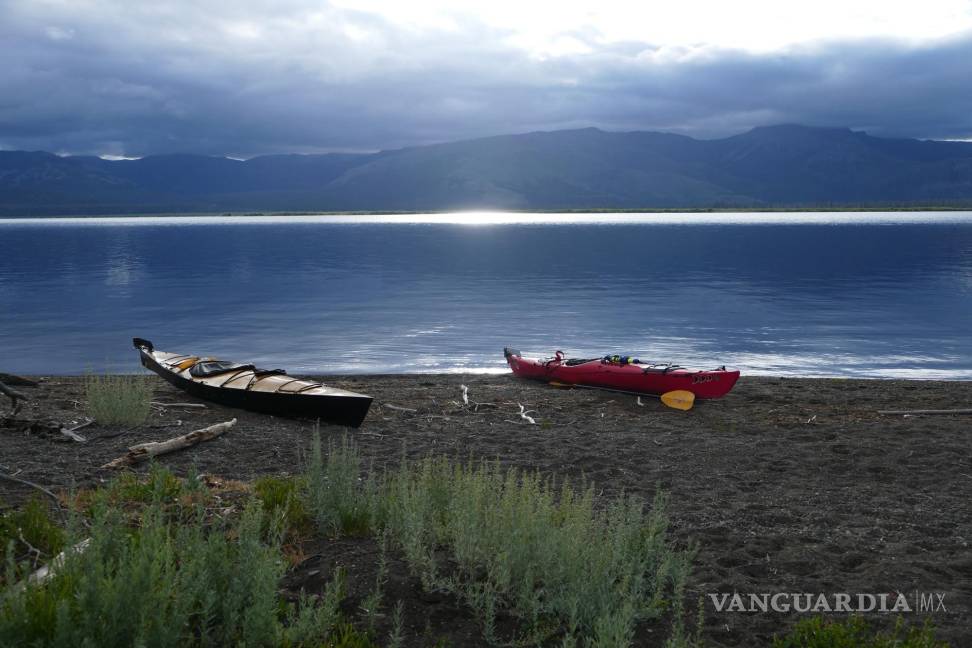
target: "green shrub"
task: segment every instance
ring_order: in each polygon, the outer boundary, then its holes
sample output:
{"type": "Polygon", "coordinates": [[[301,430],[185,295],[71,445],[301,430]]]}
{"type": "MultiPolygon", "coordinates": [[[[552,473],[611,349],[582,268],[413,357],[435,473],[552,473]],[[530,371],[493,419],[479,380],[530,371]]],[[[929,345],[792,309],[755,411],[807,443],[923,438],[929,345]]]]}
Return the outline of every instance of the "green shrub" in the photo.
{"type": "MultiPolygon", "coordinates": [[[[0,591],[0,645],[65,646],[211,646],[234,645],[265,646],[318,646],[339,621],[338,604],[343,596],[343,580],[337,577],[328,587],[321,604],[314,606],[306,598],[294,607],[280,601],[277,585],[286,568],[278,545],[265,539],[263,513],[257,501],[246,507],[236,522],[208,522],[202,507],[192,516],[174,524],[167,512],[160,489],[133,526],[126,512],[111,504],[107,492],[99,493],[92,503],[88,547],[82,552],[69,552],[63,565],[47,583],[19,587],[11,577],[0,591]]],[[[10,576],[16,566],[8,555],[7,572],[10,576]]],[[[68,543],[74,544],[80,537],[76,531],[68,543]]]]}
{"type": "Polygon", "coordinates": [[[306,479],[298,477],[265,476],[256,480],[253,485],[254,491],[262,503],[263,509],[268,519],[278,521],[286,535],[293,540],[303,539],[310,535],[314,525],[306,504],[306,479]]]}
{"type": "Polygon", "coordinates": [[[566,482],[559,486],[535,473],[526,473],[488,463],[460,465],[443,458],[429,458],[362,481],[356,447],[346,439],[339,445],[331,444],[325,458],[318,441],[312,449],[309,476],[311,507],[320,525],[333,531],[342,528],[338,521],[353,515],[374,532],[388,532],[425,588],[452,592],[478,613],[486,640],[496,642],[495,617],[503,609],[521,620],[522,643],[539,643],[564,630],[569,640],[605,646],[629,645],[637,621],[658,618],[671,605],[667,597],[682,596],[692,554],[673,550],[666,538],[665,498],[659,493],[647,515],[640,499],[623,496],[609,502],[598,502],[591,485],[576,490],[566,482]],[[450,557],[448,566],[437,556],[444,548],[450,557]]]}
{"type": "Polygon", "coordinates": [[[894,629],[890,633],[876,632],[869,627],[862,617],[854,616],[840,622],[826,620],[820,616],[800,620],[787,636],[774,638],[773,648],[949,648],[946,642],[936,640],[934,629],[928,621],[921,627],[909,626],[899,617],[894,629]]]}
{"type": "Polygon", "coordinates": [[[326,458],[323,454],[319,434],[315,431],[307,475],[310,509],[322,532],[332,534],[342,533],[346,535],[367,535],[371,530],[371,518],[370,503],[373,481],[366,482],[367,488],[362,488],[361,477],[361,460],[351,442],[345,437],[339,446],[330,441],[326,458]]]}
{"type": "MultiPolygon", "coordinates": [[[[17,510],[0,508],[0,556],[10,555],[17,563],[22,563],[23,567],[16,569],[15,578],[21,578],[27,569],[34,569],[41,563],[45,563],[63,549],[65,538],[64,532],[50,517],[48,503],[38,497],[32,497],[21,509],[17,510]]],[[[5,580],[4,576],[0,575],[0,586],[5,580]]]]}
{"type": "Polygon", "coordinates": [[[150,413],[153,388],[151,380],[148,376],[136,375],[107,375],[101,376],[89,376],[85,379],[86,405],[88,414],[100,424],[109,425],[139,425],[145,422],[150,413]]]}
{"type": "Polygon", "coordinates": [[[105,491],[105,495],[112,504],[130,504],[134,503],[145,504],[156,502],[165,505],[177,503],[188,492],[185,482],[161,464],[153,462],[149,467],[148,475],[144,477],[135,473],[127,472],[121,474],[110,483],[105,491]]]}
{"type": "Polygon", "coordinates": [[[322,648],[378,648],[377,644],[374,643],[368,634],[357,630],[350,623],[344,622],[337,626],[336,630],[328,640],[322,644],[322,648]]]}

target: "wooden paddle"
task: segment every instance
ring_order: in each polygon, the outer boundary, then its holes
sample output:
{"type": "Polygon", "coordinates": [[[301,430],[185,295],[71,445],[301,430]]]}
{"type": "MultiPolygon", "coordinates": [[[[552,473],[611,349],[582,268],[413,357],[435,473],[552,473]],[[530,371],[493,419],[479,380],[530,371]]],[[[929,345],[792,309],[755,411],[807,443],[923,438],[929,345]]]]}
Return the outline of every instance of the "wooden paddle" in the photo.
{"type": "Polygon", "coordinates": [[[685,411],[692,409],[695,399],[695,394],[687,390],[674,390],[659,395],[602,387],[577,384],[562,383],[557,381],[552,381],[548,383],[555,387],[566,388],[579,387],[577,388],[589,389],[640,396],[645,396],[658,398],[668,407],[685,411]]]}

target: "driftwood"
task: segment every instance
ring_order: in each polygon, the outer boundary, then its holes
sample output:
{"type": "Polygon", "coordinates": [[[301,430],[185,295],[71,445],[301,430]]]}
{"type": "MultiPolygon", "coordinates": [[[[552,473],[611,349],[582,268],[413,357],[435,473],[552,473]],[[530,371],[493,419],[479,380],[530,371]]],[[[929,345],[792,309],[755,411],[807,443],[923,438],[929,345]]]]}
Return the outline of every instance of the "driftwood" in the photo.
{"type": "Polygon", "coordinates": [[[36,381],[16,375],[0,372],[0,381],[9,385],[33,387],[36,387],[40,384],[36,381]]]}
{"type": "Polygon", "coordinates": [[[18,401],[21,400],[30,400],[27,396],[7,386],[4,382],[0,381],[0,392],[10,398],[12,402],[11,414],[16,414],[20,408],[18,401]]]}
{"type": "Polygon", "coordinates": [[[60,431],[62,435],[72,440],[73,441],[83,443],[87,441],[86,438],[78,434],[72,429],[66,429],[62,428],[60,431]]]}
{"type": "Polygon", "coordinates": [[[21,484],[31,487],[47,495],[59,504],[58,496],[48,489],[33,482],[10,475],[0,473],[0,480],[4,480],[21,484]]]}
{"type": "Polygon", "coordinates": [[[88,420],[71,428],[61,430],[61,433],[71,439],[78,442],[85,442],[88,440],[77,433],[77,431],[94,423],[94,419],[88,419],[88,420]]]}
{"type": "Polygon", "coordinates": [[[380,407],[389,409],[389,410],[413,413],[417,412],[417,409],[405,407],[400,406],[388,403],[382,403],[380,407]]]}
{"type": "Polygon", "coordinates": [[[169,403],[153,401],[150,405],[162,408],[171,407],[194,408],[199,408],[204,409],[208,407],[204,404],[198,403],[178,402],[174,403],[169,403]]]}
{"type": "Polygon", "coordinates": [[[878,413],[884,415],[965,415],[972,414],[972,409],[918,409],[916,410],[879,410],[878,413]]]}
{"type": "Polygon", "coordinates": [[[518,403],[520,408],[519,415],[521,419],[526,421],[529,425],[536,425],[536,422],[534,418],[529,416],[528,414],[535,411],[531,410],[525,410],[523,405],[518,403]]]}
{"type": "Polygon", "coordinates": [[[160,442],[150,442],[131,446],[127,454],[101,466],[103,468],[118,468],[131,465],[148,460],[153,457],[189,447],[198,443],[215,438],[226,432],[236,424],[238,419],[234,419],[191,432],[185,435],[160,442]]]}
{"type": "Polygon", "coordinates": [[[16,399],[29,400],[29,397],[9,387],[0,380],[0,392],[7,396],[13,400],[16,405],[16,399]]]}
{"type": "Polygon", "coordinates": [[[89,425],[92,420],[72,428],[63,428],[60,423],[35,419],[24,419],[7,416],[0,418],[0,428],[9,429],[22,434],[40,434],[54,437],[54,440],[62,440],[69,439],[76,442],[86,442],[87,440],[75,431],[89,425]]]}
{"type": "Polygon", "coordinates": [[[55,422],[47,421],[36,419],[28,419],[16,418],[12,416],[8,416],[0,418],[0,428],[6,428],[20,433],[31,434],[40,434],[56,436],[61,435],[61,425],[55,422]]]}
{"type": "Polygon", "coordinates": [[[69,548],[65,549],[56,556],[46,565],[41,567],[31,574],[23,581],[16,586],[15,591],[20,592],[29,585],[38,585],[42,584],[53,576],[63,565],[68,555],[81,553],[87,548],[90,543],[90,538],[82,541],[69,548]]]}

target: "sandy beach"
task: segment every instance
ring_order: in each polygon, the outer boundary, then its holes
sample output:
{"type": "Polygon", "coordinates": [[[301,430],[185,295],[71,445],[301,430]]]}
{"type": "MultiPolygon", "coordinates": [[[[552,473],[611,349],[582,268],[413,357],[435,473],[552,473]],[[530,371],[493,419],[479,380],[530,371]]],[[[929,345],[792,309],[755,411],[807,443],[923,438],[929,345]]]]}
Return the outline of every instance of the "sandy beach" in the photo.
{"type": "MultiPolygon", "coordinates": [[[[712,646],[763,646],[797,620],[797,614],[718,612],[707,595],[739,593],[943,593],[946,611],[904,616],[919,625],[928,616],[953,646],[972,646],[972,443],[969,416],[907,416],[878,414],[879,410],[968,408],[972,403],[972,382],[742,378],[732,394],[717,401],[699,401],[689,413],[668,409],[654,399],[583,390],[564,390],[503,375],[394,375],[332,378],[326,382],[376,397],[362,428],[349,432],[373,467],[440,452],[461,459],[482,458],[558,476],[591,479],[606,496],[623,491],[651,498],[659,484],[669,494],[673,536],[679,542],[700,547],[688,595],[692,604],[705,597],[705,639],[712,646]],[[521,403],[537,424],[531,425],[519,415],[521,403]],[[463,405],[461,384],[468,387],[469,405],[463,405]]],[[[261,475],[299,473],[314,427],[313,422],[275,418],[207,404],[207,408],[157,407],[147,426],[126,430],[89,425],[81,430],[87,443],[0,429],[0,470],[55,490],[95,486],[115,474],[99,467],[137,443],[163,439],[235,417],[240,423],[224,436],[159,460],[180,475],[193,467],[217,479],[251,480],[261,475]]],[[[473,623],[456,603],[420,593],[401,564],[392,565],[391,595],[403,598],[408,618],[459,644],[473,623]]],[[[321,572],[340,562],[366,576],[376,549],[367,542],[321,541],[287,580],[288,589],[314,588],[321,572]]],[[[37,388],[19,388],[31,397],[20,416],[83,422],[83,378],[45,377],[37,388]]],[[[17,506],[32,493],[27,486],[0,481],[0,500],[17,506]]],[[[161,402],[200,402],[158,380],[155,399],[161,402]]],[[[661,645],[657,630],[639,634],[636,645],[661,645]]],[[[341,438],[345,428],[321,425],[321,437],[341,438]]],[[[878,624],[893,624],[892,615],[868,616],[878,624]]]]}

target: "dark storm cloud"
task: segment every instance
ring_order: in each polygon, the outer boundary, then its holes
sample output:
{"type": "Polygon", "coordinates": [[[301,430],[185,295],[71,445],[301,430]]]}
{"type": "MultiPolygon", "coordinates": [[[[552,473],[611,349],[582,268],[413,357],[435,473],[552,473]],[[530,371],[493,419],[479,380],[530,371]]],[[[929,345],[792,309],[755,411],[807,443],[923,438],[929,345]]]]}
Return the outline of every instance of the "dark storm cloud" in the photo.
{"type": "Polygon", "coordinates": [[[972,138],[972,35],[914,47],[888,40],[814,44],[769,54],[711,49],[686,50],[653,48],[645,43],[597,44],[597,34],[586,30],[573,35],[589,44],[592,52],[541,59],[507,44],[507,34],[467,21],[451,29],[415,31],[365,13],[302,2],[239,5],[228,3],[150,5],[81,2],[58,5],[35,3],[0,6],[0,147],[83,153],[139,155],[178,151],[246,156],[263,153],[333,150],[370,150],[496,134],[592,125],[611,130],[669,130],[704,137],[732,134],[754,126],[783,122],[852,127],[879,135],[936,138],[972,138]]]}

